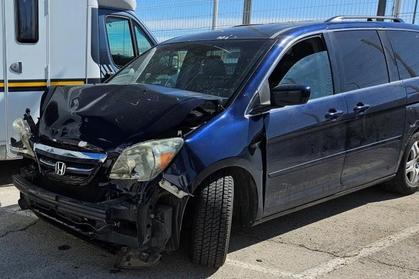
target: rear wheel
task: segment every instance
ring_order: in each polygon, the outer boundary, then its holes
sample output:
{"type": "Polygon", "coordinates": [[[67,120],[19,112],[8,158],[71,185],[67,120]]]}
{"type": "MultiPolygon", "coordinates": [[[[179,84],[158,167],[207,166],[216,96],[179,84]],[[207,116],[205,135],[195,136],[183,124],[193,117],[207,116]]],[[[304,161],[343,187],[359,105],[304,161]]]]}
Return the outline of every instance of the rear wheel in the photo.
{"type": "Polygon", "coordinates": [[[205,182],[196,197],[197,198],[195,208],[193,226],[193,233],[191,249],[191,256],[194,263],[210,267],[218,268],[224,264],[227,255],[229,244],[232,221],[233,209],[234,187],[234,182],[231,176],[222,176],[211,177],[207,182],[205,182]]]}
{"type": "Polygon", "coordinates": [[[406,195],[414,193],[418,190],[419,186],[419,133],[415,133],[411,138],[405,150],[399,169],[395,178],[391,181],[385,184],[384,186],[387,190],[400,193],[406,195]]]}

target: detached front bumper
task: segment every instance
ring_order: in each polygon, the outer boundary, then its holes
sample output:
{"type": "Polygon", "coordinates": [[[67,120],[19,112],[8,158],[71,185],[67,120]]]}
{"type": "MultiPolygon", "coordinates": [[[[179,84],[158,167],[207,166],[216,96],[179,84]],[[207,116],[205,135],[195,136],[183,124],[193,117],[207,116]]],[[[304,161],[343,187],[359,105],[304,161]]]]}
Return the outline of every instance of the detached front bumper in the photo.
{"type": "Polygon", "coordinates": [[[18,188],[21,193],[21,200],[18,202],[25,205],[37,214],[53,222],[64,226],[89,238],[121,246],[126,246],[132,248],[139,248],[139,240],[136,226],[138,213],[137,207],[126,199],[120,199],[98,203],[92,203],[84,202],[66,197],[43,189],[35,185],[23,177],[18,175],[13,177],[13,183],[18,188]]]}

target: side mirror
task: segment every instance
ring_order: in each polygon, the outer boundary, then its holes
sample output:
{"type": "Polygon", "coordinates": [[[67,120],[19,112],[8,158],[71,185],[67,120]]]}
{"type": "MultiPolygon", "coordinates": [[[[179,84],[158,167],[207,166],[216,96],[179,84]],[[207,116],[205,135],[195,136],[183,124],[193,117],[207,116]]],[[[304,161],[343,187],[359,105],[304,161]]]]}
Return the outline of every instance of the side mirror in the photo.
{"type": "Polygon", "coordinates": [[[279,85],[271,90],[271,107],[281,107],[285,106],[303,104],[307,103],[310,97],[311,91],[310,87],[298,85],[279,85]]]}

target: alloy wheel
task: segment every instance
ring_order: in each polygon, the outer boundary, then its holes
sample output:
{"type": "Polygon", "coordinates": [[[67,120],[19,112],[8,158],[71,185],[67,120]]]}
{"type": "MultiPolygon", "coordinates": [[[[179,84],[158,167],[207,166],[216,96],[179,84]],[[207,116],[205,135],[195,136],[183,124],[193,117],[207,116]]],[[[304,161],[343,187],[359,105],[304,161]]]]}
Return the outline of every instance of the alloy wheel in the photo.
{"type": "Polygon", "coordinates": [[[406,163],[406,169],[405,176],[406,174],[406,179],[411,185],[415,185],[418,183],[419,177],[419,141],[416,141],[412,146],[409,152],[409,154],[406,163]]]}

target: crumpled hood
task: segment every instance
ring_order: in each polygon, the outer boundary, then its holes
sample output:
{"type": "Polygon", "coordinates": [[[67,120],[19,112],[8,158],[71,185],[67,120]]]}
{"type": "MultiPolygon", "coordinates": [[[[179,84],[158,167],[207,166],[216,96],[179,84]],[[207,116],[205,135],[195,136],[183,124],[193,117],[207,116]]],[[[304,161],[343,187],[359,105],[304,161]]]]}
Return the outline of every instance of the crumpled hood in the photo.
{"type": "Polygon", "coordinates": [[[220,99],[212,96],[153,85],[134,84],[132,85],[105,85],[53,88],[43,97],[41,105],[41,117],[39,123],[39,135],[42,139],[58,143],[77,144],[84,141],[91,146],[105,150],[113,149],[122,145],[128,145],[151,139],[157,139],[177,136],[180,129],[184,126],[191,114],[198,115],[192,111],[209,105],[215,108],[220,99]]]}

